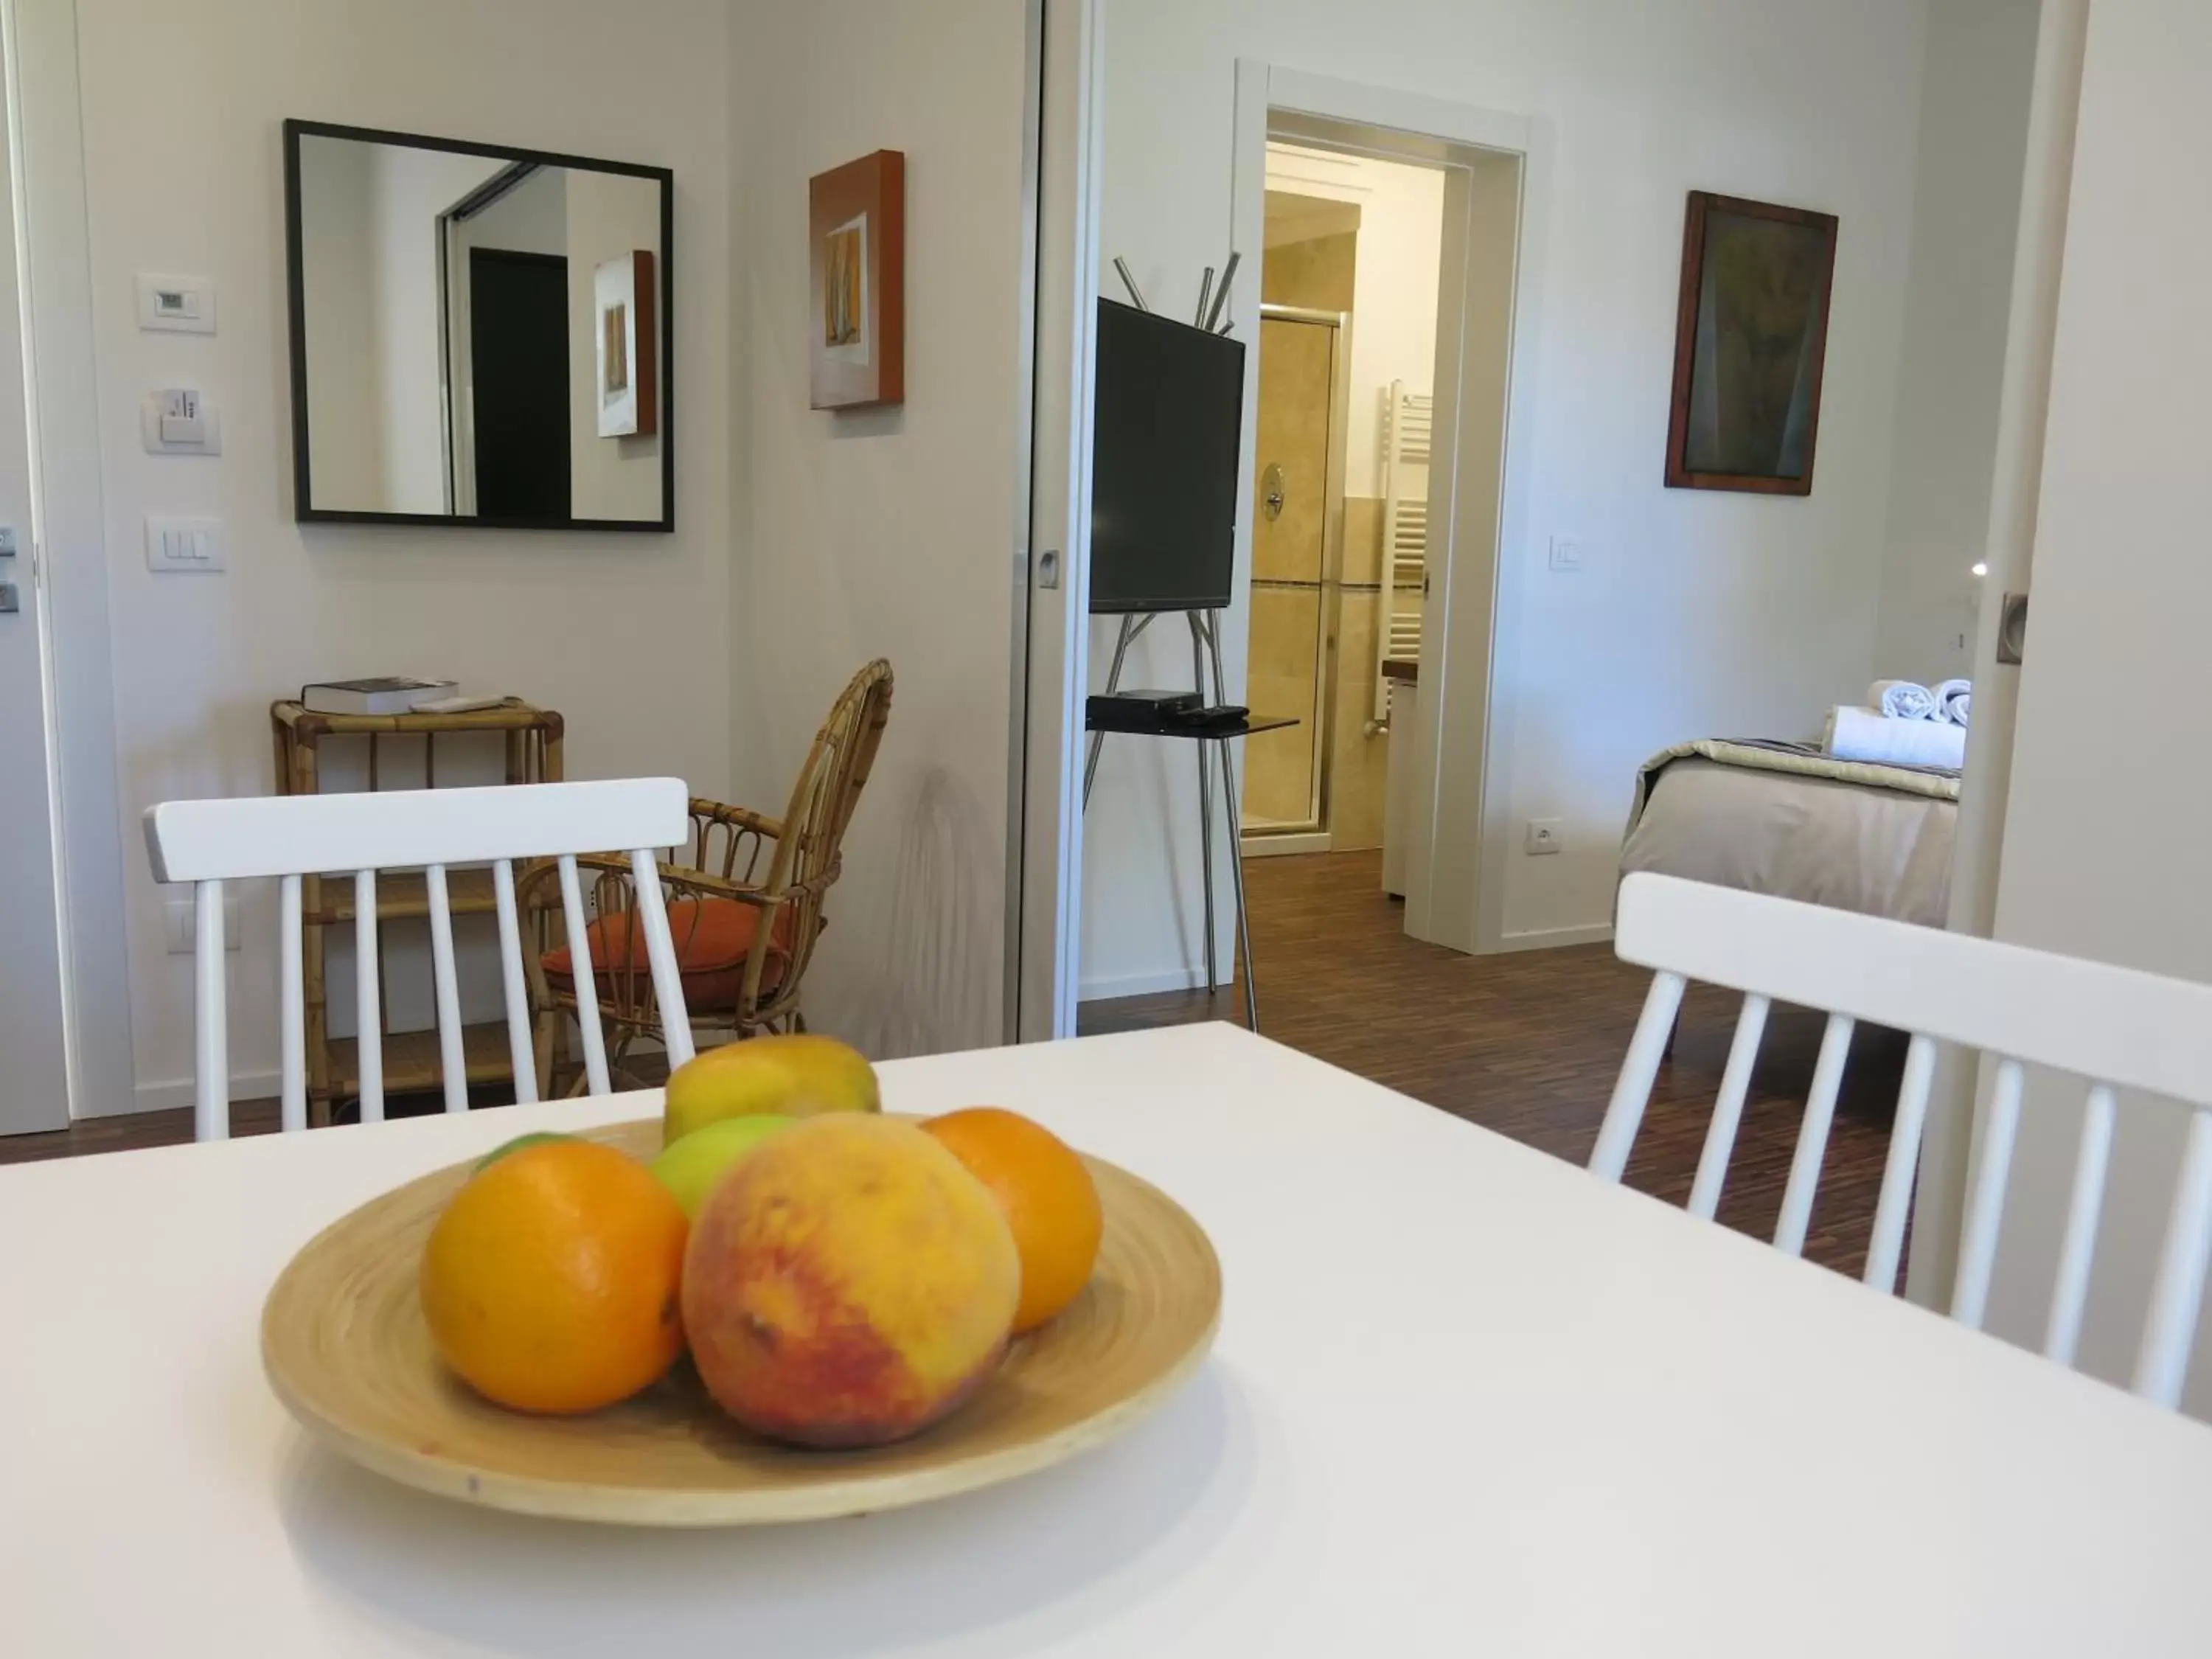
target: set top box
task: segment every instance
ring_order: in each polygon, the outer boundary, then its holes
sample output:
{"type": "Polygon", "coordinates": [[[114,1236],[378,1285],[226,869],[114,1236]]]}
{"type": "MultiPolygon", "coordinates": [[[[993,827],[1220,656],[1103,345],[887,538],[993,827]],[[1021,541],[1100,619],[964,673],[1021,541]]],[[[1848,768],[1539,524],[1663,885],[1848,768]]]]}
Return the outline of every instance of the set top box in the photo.
{"type": "Polygon", "coordinates": [[[1086,707],[1092,720],[1164,721],[1196,713],[1204,708],[1203,696],[1196,690],[1140,690],[1091,696],[1086,707]]]}

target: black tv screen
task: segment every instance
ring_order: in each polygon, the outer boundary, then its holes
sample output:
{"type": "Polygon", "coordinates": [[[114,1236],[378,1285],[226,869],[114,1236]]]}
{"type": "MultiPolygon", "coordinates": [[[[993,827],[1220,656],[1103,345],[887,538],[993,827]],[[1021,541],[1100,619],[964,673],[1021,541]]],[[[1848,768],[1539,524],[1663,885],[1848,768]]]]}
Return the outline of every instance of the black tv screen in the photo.
{"type": "Polygon", "coordinates": [[[1090,608],[1093,612],[1121,613],[1224,608],[1231,601],[1244,370],[1243,343],[1102,298],[1097,337],[1090,608]]]}

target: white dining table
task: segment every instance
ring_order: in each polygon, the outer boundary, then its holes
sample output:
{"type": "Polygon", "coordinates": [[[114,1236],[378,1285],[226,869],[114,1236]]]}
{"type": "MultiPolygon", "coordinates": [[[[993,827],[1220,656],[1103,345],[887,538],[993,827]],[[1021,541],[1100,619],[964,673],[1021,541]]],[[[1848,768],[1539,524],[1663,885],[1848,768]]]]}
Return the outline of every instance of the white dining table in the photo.
{"type": "Polygon", "coordinates": [[[269,1391],[257,1348],[261,1300],[290,1255],[331,1219],[390,1187],[533,1128],[571,1129],[654,1113],[659,1097],[640,1094],[0,1168],[0,1655],[155,1656],[1414,1656],[2202,1655],[2212,1650],[2212,1431],[1261,1039],[1216,1025],[899,1061],[881,1067],[886,1109],[927,1114],[978,1102],[1012,1106],[1174,1194],[1210,1231],[1224,1268],[1224,1315],[1213,1354],[1183,1390],[1121,1438],[1068,1464],[988,1491],[895,1513],[777,1528],[672,1533],[589,1526],[494,1513],[399,1487],[309,1443],[269,1391]]]}

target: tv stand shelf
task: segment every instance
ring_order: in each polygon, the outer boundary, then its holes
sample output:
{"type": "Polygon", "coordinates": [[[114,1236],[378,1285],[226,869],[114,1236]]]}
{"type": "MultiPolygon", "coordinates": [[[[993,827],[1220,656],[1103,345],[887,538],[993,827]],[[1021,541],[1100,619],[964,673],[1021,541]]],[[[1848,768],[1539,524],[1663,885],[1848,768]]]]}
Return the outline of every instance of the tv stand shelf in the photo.
{"type": "Polygon", "coordinates": [[[1294,718],[1243,718],[1232,722],[1206,724],[1180,720],[1103,718],[1091,716],[1086,719],[1086,730],[1092,732],[1210,741],[1224,741],[1296,726],[1301,723],[1294,718]]]}
{"type": "MultiPolygon", "coordinates": [[[[1203,932],[1206,982],[1209,994],[1220,987],[1215,927],[1216,908],[1213,870],[1216,763],[1234,896],[1237,944],[1241,945],[1243,964],[1243,986],[1248,1029],[1258,1032],[1256,992],[1243,876],[1239,813],[1232,743],[1248,736],[1298,726],[1297,719],[1244,716],[1211,723],[1163,719],[1154,714],[1095,713],[1086,705],[1088,744],[1081,799],[1086,811],[1105,736],[1114,734],[1194,742],[1200,796],[1200,860],[1204,899],[1203,932]]],[[[1123,612],[1103,695],[1110,699],[1118,690],[1131,644],[1164,615],[1182,614],[1187,621],[1192,641],[1194,690],[1216,709],[1228,706],[1218,640],[1220,611],[1190,610],[1179,612],[1123,612]]],[[[1237,951],[1233,944],[1231,964],[1233,980],[1237,951]]]]}

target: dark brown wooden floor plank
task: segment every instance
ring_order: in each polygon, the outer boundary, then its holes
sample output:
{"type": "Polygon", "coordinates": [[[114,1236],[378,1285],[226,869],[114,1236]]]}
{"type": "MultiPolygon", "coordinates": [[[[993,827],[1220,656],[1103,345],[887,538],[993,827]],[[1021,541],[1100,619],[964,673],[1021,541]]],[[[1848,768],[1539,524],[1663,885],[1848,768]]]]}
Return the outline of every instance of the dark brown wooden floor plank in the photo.
{"type": "MultiPolygon", "coordinates": [[[[1471,957],[1405,937],[1401,906],[1381,895],[1379,853],[1248,859],[1245,867],[1262,1030],[1269,1037],[1566,1160],[1586,1162],[1649,983],[1649,975],[1619,963],[1606,945],[1471,957]]],[[[1902,1066],[1904,1039],[1885,1031],[1862,1031],[1847,1067],[1805,1255],[1852,1274],[1863,1267],[1902,1066]]],[[[1824,1024],[1818,1013],[1778,1008],[1769,1024],[1717,1216],[1726,1225],[1771,1237],[1824,1024]]],[[[1730,1039],[1738,998],[1696,986],[1688,993],[1674,1052],[1662,1071],[1626,1177],[1631,1185],[1677,1204],[1688,1195],[1730,1039]]],[[[1241,994],[1226,989],[1113,1000],[1084,1006],[1080,1027],[1087,1034],[1242,1016],[1241,994]]]]}

